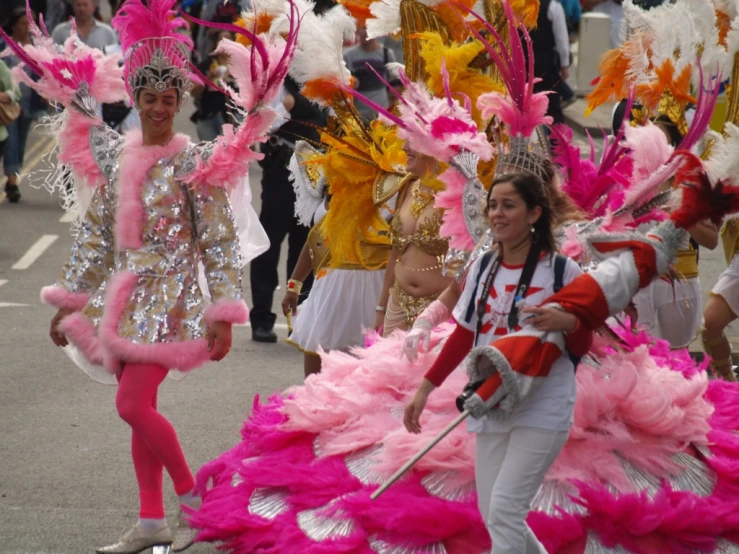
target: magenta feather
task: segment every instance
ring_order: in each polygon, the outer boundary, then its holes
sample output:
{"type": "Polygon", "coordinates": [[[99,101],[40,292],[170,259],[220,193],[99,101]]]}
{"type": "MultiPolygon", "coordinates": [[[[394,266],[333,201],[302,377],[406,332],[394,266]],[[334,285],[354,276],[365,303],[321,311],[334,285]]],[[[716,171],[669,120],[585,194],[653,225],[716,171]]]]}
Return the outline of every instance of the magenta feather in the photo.
{"type": "Polygon", "coordinates": [[[182,18],[176,16],[176,0],[147,0],[147,5],[143,4],[141,0],[126,0],[112,21],[112,26],[118,31],[120,43],[124,53],[136,43],[145,39],[168,38],[173,38],[185,45],[188,49],[192,49],[193,43],[190,37],[178,30],[187,27],[187,22],[182,18]]]}

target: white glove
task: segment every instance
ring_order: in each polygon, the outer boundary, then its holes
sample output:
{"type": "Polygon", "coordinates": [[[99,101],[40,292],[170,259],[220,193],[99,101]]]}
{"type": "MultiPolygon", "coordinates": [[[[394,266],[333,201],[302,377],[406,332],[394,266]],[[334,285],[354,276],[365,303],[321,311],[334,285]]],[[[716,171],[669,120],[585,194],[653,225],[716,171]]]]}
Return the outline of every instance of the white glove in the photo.
{"type": "Polygon", "coordinates": [[[421,347],[423,352],[428,352],[430,346],[430,342],[432,326],[431,322],[422,318],[418,318],[415,322],[411,330],[406,337],[401,357],[404,355],[411,363],[415,363],[418,357],[418,353],[421,347]]]}

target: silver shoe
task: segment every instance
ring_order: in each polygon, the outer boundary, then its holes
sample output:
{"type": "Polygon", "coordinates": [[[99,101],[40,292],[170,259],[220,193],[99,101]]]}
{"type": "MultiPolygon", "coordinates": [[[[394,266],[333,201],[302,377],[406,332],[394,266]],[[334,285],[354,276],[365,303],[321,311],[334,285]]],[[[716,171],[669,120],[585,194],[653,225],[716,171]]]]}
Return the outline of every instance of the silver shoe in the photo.
{"type": "Polygon", "coordinates": [[[96,550],[97,554],[138,554],[150,548],[157,547],[168,547],[172,542],[172,534],[169,527],[165,527],[153,533],[141,530],[138,526],[135,526],[124,534],[117,543],[102,547],[96,550]]]}
{"type": "Polygon", "coordinates": [[[171,548],[173,552],[181,552],[193,545],[199,531],[191,528],[182,509],[180,509],[177,519],[177,525],[175,530],[171,548]]]}

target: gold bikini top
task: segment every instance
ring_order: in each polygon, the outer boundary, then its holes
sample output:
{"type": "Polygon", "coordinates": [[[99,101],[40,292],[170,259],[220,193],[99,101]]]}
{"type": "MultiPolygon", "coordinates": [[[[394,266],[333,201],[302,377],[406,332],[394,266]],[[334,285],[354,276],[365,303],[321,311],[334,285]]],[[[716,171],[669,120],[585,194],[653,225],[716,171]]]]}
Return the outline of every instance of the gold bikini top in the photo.
{"type": "Polygon", "coordinates": [[[430,219],[426,217],[423,222],[419,223],[415,232],[410,235],[403,234],[402,225],[402,221],[398,212],[391,222],[391,236],[392,246],[401,254],[412,244],[416,245],[421,251],[430,256],[441,256],[447,253],[449,238],[442,238],[439,236],[442,219],[441,215],[437,211],[430,219]]]}

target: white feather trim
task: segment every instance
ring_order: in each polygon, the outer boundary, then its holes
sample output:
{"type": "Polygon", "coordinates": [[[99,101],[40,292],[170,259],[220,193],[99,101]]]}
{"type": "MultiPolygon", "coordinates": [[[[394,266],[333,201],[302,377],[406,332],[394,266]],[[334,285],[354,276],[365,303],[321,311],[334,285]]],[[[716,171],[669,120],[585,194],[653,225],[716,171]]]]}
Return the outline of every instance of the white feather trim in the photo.
{"type": "Polygon", "coordinates": [[[724,127],[725,137],[715,134],[711,136],[715,141],[712,148],[711,156],[705,163],[706,169],[711,182],[715,183],[719,180],[724,179],[728,180],[733,184],[739,184],[739,127],[731,123],[727,122],[724,127]]]}

